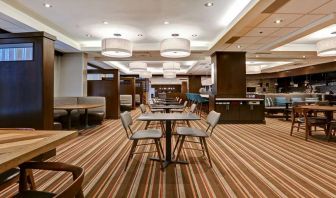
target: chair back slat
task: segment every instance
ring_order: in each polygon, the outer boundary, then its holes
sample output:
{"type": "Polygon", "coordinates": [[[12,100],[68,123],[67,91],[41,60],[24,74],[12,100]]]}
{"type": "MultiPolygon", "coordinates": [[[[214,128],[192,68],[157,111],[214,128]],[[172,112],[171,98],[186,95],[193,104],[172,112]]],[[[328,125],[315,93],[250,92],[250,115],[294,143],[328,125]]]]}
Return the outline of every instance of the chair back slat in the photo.
{"type": "Polygon", "coordinates": [[[147,109],[146,111],[146,106],[144,104],[140,104],[140,109],[142,113],[142,114],[146,113],[147,109]]]}
{"type": "Polygon", "coordinates": [[[206,121],[209,125],[208,129],[207,127],[207,132],[210,128],[211,132],[210,130],[210,137],[212,133],[214,128],[215,128],[218,123],[221,114],[215,111],[211,111],[208,115],[206,121]]]}
{"type": "Polygon", "coordinates": [[[131,112],[126,111],[122,113],[121,114],[121,120],[124,128],[126,132],[127,138],[131,138],[130,137],[128,133],[128,129],[132,135],[133,133],[130,127],[133,123],[132,117],[130,113],[131,112]]]}

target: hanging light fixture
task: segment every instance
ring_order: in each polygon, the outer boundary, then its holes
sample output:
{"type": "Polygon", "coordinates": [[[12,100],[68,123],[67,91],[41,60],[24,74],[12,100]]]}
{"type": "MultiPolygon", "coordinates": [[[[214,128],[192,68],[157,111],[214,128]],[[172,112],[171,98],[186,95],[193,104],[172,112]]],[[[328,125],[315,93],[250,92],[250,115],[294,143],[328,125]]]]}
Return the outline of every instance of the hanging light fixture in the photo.
{"type": "Polygon", "coordinates": [[[176,73],[172,72],[164,72],[163,77],[166,78],[170,78],[168,79],[175,78],[176,78],[176,73]]]}
{"type": "Polygon", "coordinates": [[[318,42],[317,43],[316,45],[317,49],[317,55],[322,57],[327,56],[336,56],[336,37],[332,37],[334,38],[325,39],[318,42]]]}
{"type": "Polygon", "coordinates": [[[102,55],[110,57],[121,58],[131,57],[132,55],[132,43],[128,40],[120,38],[106,38],[102,40],[102,55]]]}
{"type": "Polygon", "coordinates": [[[181,66],[180,67],[180,63],[174,62],[167,62],[163,63],[163,71],[166,72],[174,72],[179,71],[181,66]]]}
{"type": "Polygon", "coordinates": [[[147,70],[147,63],[143,62],[132,62],[129,64],[129,68],[131,72],[139,73],[144,72],[148,71],[147,70]]]}
{"type": "Polygon", "coordinates": [[[152,78],[152,73],[148,71],[143,72],[139,73],[139,77],[142,78],[152,78]]]}
{"type": "Polygon", "coordinates": [[[161,56],[169,58],[177,58],[186,57],[190,56],[191,51],[190,48],[190,42],[188,39],[180,38],[168,38],[170,39],[166,39],[161,42],[160,52],[161,56]]]}

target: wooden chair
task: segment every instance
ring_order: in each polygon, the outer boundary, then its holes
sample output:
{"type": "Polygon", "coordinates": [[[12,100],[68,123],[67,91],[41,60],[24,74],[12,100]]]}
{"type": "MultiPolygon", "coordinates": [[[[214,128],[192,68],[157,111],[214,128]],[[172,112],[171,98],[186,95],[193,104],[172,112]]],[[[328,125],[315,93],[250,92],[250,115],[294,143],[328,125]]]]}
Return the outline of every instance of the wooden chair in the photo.
{"type": "MultiPolygon", "coordinates": [[[[133,121],[130,113],[126,111],[126,112],[122,113],[121,115],[121,119],[124,129],[125,129],[127,138],[133,142],[129,155],[126,162],[125,168],[124,170],[126,171],[129,162],[133,156],[134,154],[149,153],[157,152],[159,156],[160,162],[161,162],[164,157],[163,149],[160,140],[161,139],[163,134],[160,130],[153,129],[147,130],[142,130],[135,132],[132,131],[131,126],[133,123],[133,121]],[[137,146],[143,146],[150,145],[154,143],[156,147],[156,151],[142,152],[135,152],[137,146]],[[141,140],[152,140],[155,142],[153,143],[137,144],[141,140]],[[162,155],[163,157],[160,156],[162,155]]],[[[161,163],[161,167],[163,170],[163,163],[161,163]]]]}
{"type": "Polygon", "coordinates": [[[82,189],[82,183],[84,179],[84,170],[80,167],[62,163],[58,162],[27,162],[20,165],[20,172],[19,193],[15,197],[21,198],[30,197],[37,197],[41,198],[46,197],[57,197],[61,198],[70,197],[82,198],[84,197],[82,189]],[[27,181],[27,170],[31,170],[34,169],[42,170],[61,171],[68,172],[72,173],[73,179],[74,181],[65,189],[61,192],[57,194],[49,192],[38,191],[34,190],[28,190],[27,181]]]}
{"type": "Polygon", "coordinates": [[[311,127],[315,127],[317,126],[322,127],[325,132],[326,130],[327,122],[327,118],[325,117],[313,116],[309,115],[309,111],[306,109],[299,107],[293,107],[292,114],[292,122],[291,127],[290,136],[292,136],[294,128],[297,128],[297,133],[300,129],[304,129],[305,131],[305,140],[308,140],[308,136],[311,135],[311,127]],[[296,123],[297,125],[297,126],[295,125],[296,123]],[[305,128],[308,127],[307,129],[305,128]]]}
{"type": "Polygon", "coordinates": [[[183,105],[183,108],[179,109],[171,109],[170,112],[173,113],[182,113],[186,111],[187,107],[188,101],[185,101],[183,105]]]}
{"type": "Polygon", "coordinates": [[[178,127],[177,129],[177,133],[178,137],[173,153],[175,153],[175,150],[178,148],[178,151],[176,156],[176,160],[177,160],[183,147],[183,143],[185,142],[196,143],[201,145],[201,149],[190,148],[186,148],[184,149],[189,149],[202,151],[204,157],[204,151],[206,152],[209,162],[211,168],[212,166],[211,160],[206,140],[206,138],[211,137],[212,134],[214,129],[218,123],[221,114],[214,111],[211,111],[208,115],[206,121],[208,125],[206,131],[201,130],[196,128],[184,127],[178,127]],[[195,141],[188,141],[184,139],[187,137],[192,137],[199,138],[199,142],[195,141]],[[179,149],[178,147],[180,144],[179,149]]]}
{"type": "Polygon", "coordinates": [[[330,122],[329,121],[329,126],[328,137],[329,135],[328,141],[332,139],[333,138],[331,137],[336,135],[336,121],[334,120],[330,122]]]}
{"type": "MultiPolygon", "coordinates": [[[[0,191],[3,190],[13,184],[18,183],[19,179],[20,171],[19,167],[15,168],[13,168],[7,171],[0,174],[0,191]]],[[[33,176],[32,171],[28,171],[27,176],[28,177],[27,179],[29,183],[30,189],[35,189],[35,184],[33,176]]],[[[7,130],[5,131],[12,130],[21,130],[34,131],[34,129],[32,128],[0,128],[0,132],[2,130],[7,130]]]]}
{"type": "MultiPolygon", "coordinates": [[[[194,102],[189,109],[188,113],[196,113],[197,109],[196,108],[197,106],[194,102]]],[[[176,126],[176,122],[174,121],[172,124],[172,130],[175,131],[176,126]]],[[[190,122],[188,119],[186,122],[188,127],[191,127],[190,122]]]]}

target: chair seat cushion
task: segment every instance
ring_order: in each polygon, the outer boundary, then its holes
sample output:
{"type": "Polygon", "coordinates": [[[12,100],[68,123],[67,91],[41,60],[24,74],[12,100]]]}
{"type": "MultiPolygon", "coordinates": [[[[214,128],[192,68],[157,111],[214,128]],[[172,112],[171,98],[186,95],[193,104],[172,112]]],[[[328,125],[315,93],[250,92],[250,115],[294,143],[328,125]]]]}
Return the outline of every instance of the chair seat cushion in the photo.
{"type": "Polygon", "coordinates": [[[180,135],[186,136],[201,137],[208,137],[208,134],[205,132],[201,130],[196,128],[184,127],[178,127],[177,130],[177,134],[180,135]]]}
{"type": "Polygon", "coordinates": [[[158,139],[162,137],[162,132],[160,130],[154,129],[150,129],[148,130],[141,130],[134,133],[130,138],[131,140],[148,139],[158,139]]]}

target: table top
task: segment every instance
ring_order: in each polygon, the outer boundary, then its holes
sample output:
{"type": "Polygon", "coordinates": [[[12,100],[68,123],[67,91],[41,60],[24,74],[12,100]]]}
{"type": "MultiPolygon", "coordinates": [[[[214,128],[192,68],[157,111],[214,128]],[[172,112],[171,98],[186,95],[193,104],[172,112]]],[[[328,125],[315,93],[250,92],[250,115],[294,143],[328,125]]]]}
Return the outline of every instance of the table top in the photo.
{"type": "Polygon", "coordinates": [[[150,108],[155,109],[182,109],[185,107],[182,105],[151,105],[150,108]]]}
{"type": "Polygon", "coordinates": [[[57,110],[65,110],[82,109],[87,109],[96,108],[104,106],[104,104],[66,104],[64,105],[58,105],[54,106],[54,109],[57,110]]]}
{"type": "Polygon", "coordinates": [[[299,106],[299,108],[302,108],[310,110],[321,111],[336,111],[336,106],[326,106],[310,105],[306,105],[302,106],[299,106]]]}
{"type": "Polygon", "coordinates": [[[78,135],[77,131],[51,131],[37,130],[33,131],[27,130],[8,130],[4,129],[0,131],[0,173],[4,172],[12,168],[14,168],[23,163],[30,160],[35,157],[40,155],[53,149],[67,141],[74,138],[78,135]]]}
{"type": "Polygon", "coordinates": [[[137,119],[137,120],[142,121],[164,121],[169,120],[173,121],[186,120],[200,120],[201,118],[197,115],[193,113],[147,113],[140,115],[137,119]]]}

